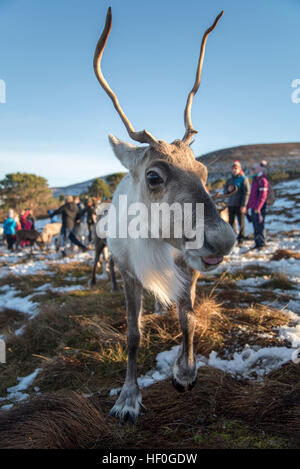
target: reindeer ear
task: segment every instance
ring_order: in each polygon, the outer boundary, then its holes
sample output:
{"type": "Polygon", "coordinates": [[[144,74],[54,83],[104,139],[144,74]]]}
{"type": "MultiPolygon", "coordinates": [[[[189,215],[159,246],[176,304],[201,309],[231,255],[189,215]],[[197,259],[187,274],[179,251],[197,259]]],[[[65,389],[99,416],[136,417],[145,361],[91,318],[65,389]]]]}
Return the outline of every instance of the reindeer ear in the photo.
{"type": "Polygon", "coordinates": [[[148,147],[138,147],[129,143],[127,143],[118,139],[110,133],[109,137],[109,141],[116,156],[118,158],[125,168],[127,168],[129,171],[133,169],[143,156],[145,151],[148,147]]]}
{"type": "Polygon", "coordinates": [[[203,185],[206,186],[207,184],[208,175],[208,171],[205,165],[198,161],[197,160],[198,166],[198,176],[200,179],[203,185]]]}

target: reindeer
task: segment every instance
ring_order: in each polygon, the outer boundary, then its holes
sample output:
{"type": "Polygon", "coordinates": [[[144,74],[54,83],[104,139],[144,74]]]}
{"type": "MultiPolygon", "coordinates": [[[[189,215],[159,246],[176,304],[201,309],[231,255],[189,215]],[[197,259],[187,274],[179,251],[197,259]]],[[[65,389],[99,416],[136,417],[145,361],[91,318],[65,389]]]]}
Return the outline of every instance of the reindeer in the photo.
{"type": "MultiPolygon", "coordinates": [[[[106,231],[98,234],[96,228],[97,225],[94,225],[93,230],[93,237],[95,241],[95,253],[93,269],[90,283],[91,287],[96,285],[96,275],[98,264],[101,254],[103,255],[103,273],[105,276],[107,266],[109,266],[112,287],[110,291],[115,292],[119,290],[116,278],[114,263],[113,257],[109,254],[107,244],[106,235],[106,231]]],[[[109,209],[110,204],[104,203],[98,207],[97,212],[97,223],[105,216],[109,209]]]]}
{"type": "Polygon", "coordinates": [[[207,168],[196,160],[190,145],[193,135],[197,133],[192,124],[191,109],[194,96],[199,88],[206,42],[209,34],[214,28],[222,15],[223,11],[217,16],[212,26],[205,31],[202,41],[195,83],[188,96],[184,114],[185,132],[183,139],[168,143],[162,140],[158,140],[147,131],[136,131],[122,109],[115,94],[103,76],[101,66],[103,53],[112,25],[111,7],[107,13],[105,26],[96,47],[94,58],[94,71],[101,86],[111,99],[116,110],[124,124],[130,137],[144,146],[135,146],[109,135],[109,141],[116,156],[129,172],[119,184],[114,194],[110,211],[114,206],[117,228],[124,222],[125,210],[120,205],[121,196],[127,196],[127,209],[134,203],[139,202],[150,208],[153,203],[179,204],[183,207],[186,202],[193,205],[192,220],[196,234],[198,229],[196,204],[204,204],[204,242],[201,247],[194,249],[187,249],[185,236],[176,239],[173,228],[170,237],[164,237],[162,233],[163,220],[159,220],[159,238],[107,236],[108,245],[122,277],[126,303],[128,356],[126,378],[119,396],[110,413],[124,421],[135,422],[142,406],[142,398],[137,381],[136,359],[140,340],[140,324],[143,289],[149,289],[162,304],[176,303],[182,332],[182,343],[173,367],[173,385],[179,391],[191,390],[196,383],[197,371],[193,348],[193,338],[195,327],[194,305],[196,284],[200,271],[208,272],[220,265],[225,255],[229,254],[235,242],[236,237],[231,227],[221,219],[212,199],[205,189],[207,178],[207,168]]]}
{"type": "Polygon", "coordinates": [[[43,242],[41,234],[38,231],[33,229],[29,230],[22,229],[16,231],[16,251],[19,247],[21,242],[24,241],[28,241],[30,245],[31,249],[31,253],[33,252],[33,248],[36,242],[40,248],[41,247],[43,246],[43,242]]]}
{"type": "Polygon", "coordinates": [[[212,195],[212,199],[215,201],[217,209],[221,218],[227,223],[229,223],[229,216],[227,204],[224,201],[224,199],[236,193],[238,189],[235,185],[232,191],[225,194],[216,193],[212,195]]]}
{"type": "Polygon", "coordinates": [[[54,237],[59,235],[61,230],[62,224],[58,222],[54,223],[49,223],[45,225],[41,234],[42,241],[43,243],[43,247],[46,247],[46,249],[49,249],[53,238],[54,237]]]}

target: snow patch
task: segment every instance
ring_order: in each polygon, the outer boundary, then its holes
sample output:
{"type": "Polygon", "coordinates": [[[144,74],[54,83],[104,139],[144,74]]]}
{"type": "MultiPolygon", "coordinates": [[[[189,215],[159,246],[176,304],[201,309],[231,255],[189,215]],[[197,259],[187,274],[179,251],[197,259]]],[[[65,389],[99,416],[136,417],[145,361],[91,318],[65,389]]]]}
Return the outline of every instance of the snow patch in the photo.
{"type": "MultiPolygon", "coordinates": [[[[29,394],[22,392],[27,390],[33,383],[36,377],[41,370],[41,368],[38,368],[30,374],[24,377],[16,377],[19,382],[17,385],[7,388],[7,396],[4,398],[0,398],[0,401],[11,400],[9,401],[18,402],[22,401],[25,399],[30,395],[27,395],[29,394]]],[[[6,410],[11,407],[6,406],[2,406],[1,409],[6,408],[6,410]]]]}
{"type": "Polygon", "coordinates": [[[278,368],[284,364],[292,360],[294,349],[283,347],[271,347],[261,348],[257,350],[248,346],[241,352],[235,352],[232,359],[229,360],[218,357],[216,352],[212,351],[209,356],[208,365],[224,371],[236,377],[240,377],[248,379],[261,378],[271,371],[278,368]]]}
{"type": "Polygon", "coordinates": [[[0,311],[4,309],[10,309],[19,311],[23,313],[28,314],[30,319],[34,318],[38,313],[38,304],[31,301],[31,299],[34,294],[32,294],[26,297],[22,297],[18,296],[18,291],[14,288],[9,286],[1,287],[0,294],[0,311]]]}

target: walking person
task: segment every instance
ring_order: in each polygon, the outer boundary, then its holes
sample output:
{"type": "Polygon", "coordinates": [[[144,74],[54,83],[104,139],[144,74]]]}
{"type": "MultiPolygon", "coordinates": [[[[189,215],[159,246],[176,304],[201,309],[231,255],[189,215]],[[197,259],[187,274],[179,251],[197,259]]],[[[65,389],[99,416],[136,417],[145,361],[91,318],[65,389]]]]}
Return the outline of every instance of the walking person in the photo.
{"type": "Polygon", "coordinates": [[[88,200],[87,209],[87,218],[88,230],[89,234],[88,236],[88,240],[91,244],[92,241],[93,235],[93,227],[96,221],[96,215],[95,200],[91,199],[88,200]]]}
{"type": "Polygon", "coordinates": [[[251,187],[251,191],[247,206],[247,213],[250,209],[251,212],[250,217],[253,225],[254,231],[254,238],[255,244],[252,249],[256,249],[258,250],[262,249],[265,245],[264,225],[265,221],[267,200],[269,189],[269,183],[265,174],[264,173],[265,168],[267,164],[265,160],[251,167],[251,172],[253,175],[253,179],[251,187]]]}
{"type": "Polygon", "coordinates": [[[226,182],[224,188],[224,193],[227,194],[233,191],[235,192],[232,195],[228,197],[228,202],[227,202],[229,218],[229,223],[233,228],[236,217],[239,225],[239,231],[237,239],[240,246],[242,245],[245,237],[245,221],[246,207],[248,202],[250,191],[250,187],[248,179],[245,175],[242,169],[240,162],[237,160],[235,160],[231,168],[232,173],[226,182]],[[236,188],[236,191],[233,189],[236,188]]]}
{"type": "Polygon", "coordinates": [[[12,250],[15,242],[15,237],[17,226],[17,224],[14,218],[14,210],[10,209],[8,212],[8,216],[5,220],[3,224],[3,229],[7,244],[9,250],[12,250]]]}
{"type": "Polygon", "coordinates": [[[87,209],[87,208],[84,204],[77,195],[74,199],[74,203],[77,205],[78,209],[78,213],[76,217],[74,231],[75,236],[81,241],[79,242],[83,242],[85,238],[85,225],[86,227],[84,220],[87,209]]]}
{"type": "Polygon", "coordinates": [[[66,256],[66,252],[65,247],[69,239],[72,244],[77,246],[82,249],[83,252],[87,251],[87,247],[80,242],[77,238],[74,233],[75,222],[79,211],[78,206],[74,202],[72,196],[66,196],[66,203],[53,212],[52,215],[53,216],[60,214],[62,215],[62,226],[60,236],[60,245],[64,248],[62,251],[63,256],[66,256]]]}

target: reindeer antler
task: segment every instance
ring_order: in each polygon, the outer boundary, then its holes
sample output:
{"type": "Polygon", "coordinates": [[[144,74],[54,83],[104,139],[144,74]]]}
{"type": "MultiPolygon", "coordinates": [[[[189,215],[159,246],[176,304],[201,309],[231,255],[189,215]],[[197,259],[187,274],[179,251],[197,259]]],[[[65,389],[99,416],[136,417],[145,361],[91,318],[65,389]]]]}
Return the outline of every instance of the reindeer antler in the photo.
{"type": "Polygon", "coordinates": [[[198,133],[193,127],[191,119],[191,110],[193,99],[198,90],[200,85],[205,49],[207,38],[210,32],[213,31],[222,15],[223,15],[224,11],[221,11],[219,15],[216,18],[214,22],[211,27],[206,30],[203,36],[201,44],[200,55],[197,69],[195,82],[193,87],[188,96],[186,105],[184,113],[184,120],[186,131],[182,141],[189,143],[194,134],[198,133]]]}
{"type": "Polygon", "coordinates": [[[109,36],[112,24],[112,20],[111,7],[109,7],[107,12],[106,21],[102,34],[96,46],[93,63],[96,76],[100,84],[105,91],[111,99],[115,108],[124,124],[127,130],[129,135],[132,139],[137,141],[141,143],[147,143],[153,146],[158,143],[156,139],[148,132],[145,130],[137,132],[134,129],[131,123],[123,111],[120,105],[117,97],[108,84],[103,75],[101,69],[101,62],[103,53],[107,40],[109,36]]]}

